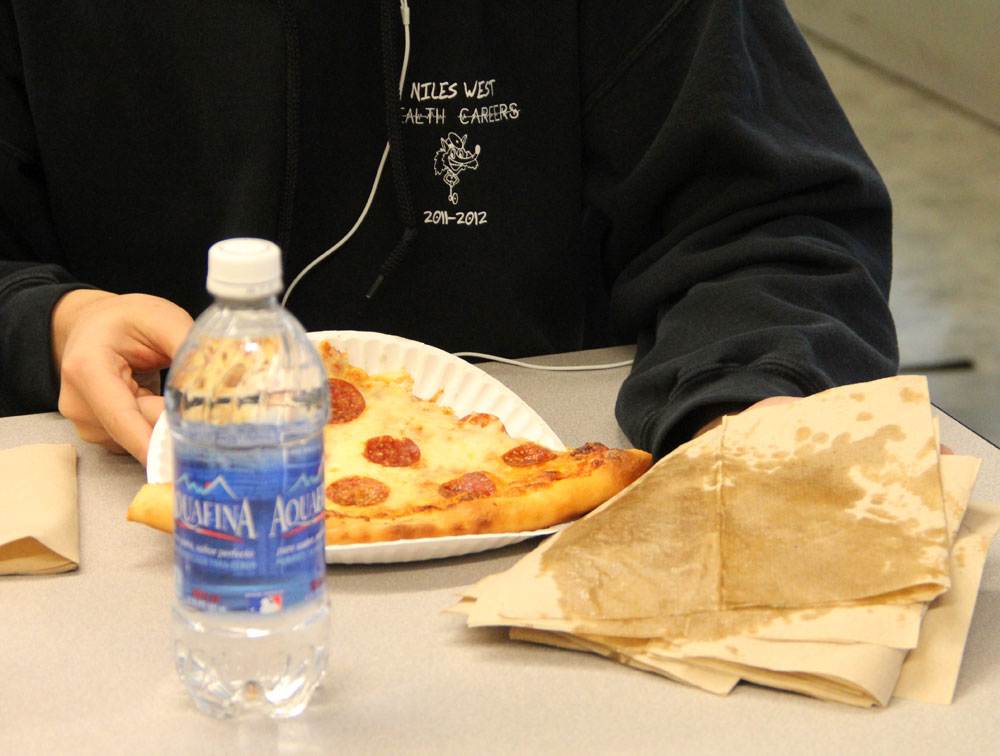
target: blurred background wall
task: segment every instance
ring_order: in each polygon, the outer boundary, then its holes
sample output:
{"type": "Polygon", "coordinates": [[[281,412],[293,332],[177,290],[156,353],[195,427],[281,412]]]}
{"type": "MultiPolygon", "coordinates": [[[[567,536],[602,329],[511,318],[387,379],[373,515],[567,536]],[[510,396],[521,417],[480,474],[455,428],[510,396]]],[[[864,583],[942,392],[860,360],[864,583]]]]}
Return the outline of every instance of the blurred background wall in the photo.
{"type": "Polygon", "coordinates": [[[800,26],[850,51],[995,123],[1000,125],[1000,87],[996,78],[1000,68],[1000,0],[787,0],[788,6],[800,26]]]}
{"type": "Polygon", "coordinates": [[[996,444],[1000,444],[1000,0],[786,0],[856,132],[887,183],[894,204],[894,269],[890,305],[898,328],[902,371],[927,375],[933,403],[996,444]]]}

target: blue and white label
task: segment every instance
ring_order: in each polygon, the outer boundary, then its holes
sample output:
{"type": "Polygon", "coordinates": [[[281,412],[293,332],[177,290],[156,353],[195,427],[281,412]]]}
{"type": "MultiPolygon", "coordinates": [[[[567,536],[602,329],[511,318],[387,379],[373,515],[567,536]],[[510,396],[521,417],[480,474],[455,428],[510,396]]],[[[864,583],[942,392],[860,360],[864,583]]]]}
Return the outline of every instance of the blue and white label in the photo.
{"type": "Polygon", "coordinates": [[[325,571],[325,504],[322,434],[288,447],[220,451],[175,440],[174,533],[178,599],[187,606],[208,611],[243,611],[264,614],[277,613],[322,594],[325,571]]]}

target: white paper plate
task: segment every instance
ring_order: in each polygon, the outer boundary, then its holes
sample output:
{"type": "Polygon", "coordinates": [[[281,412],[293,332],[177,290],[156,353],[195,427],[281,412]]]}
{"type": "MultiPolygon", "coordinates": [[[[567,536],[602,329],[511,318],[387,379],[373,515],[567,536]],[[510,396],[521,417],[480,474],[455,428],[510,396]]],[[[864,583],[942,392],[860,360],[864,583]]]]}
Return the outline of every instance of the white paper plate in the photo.
{"type": "Polygon", "coordinates": [[[466,555],[499,548],[532,538],[552,535],[570,524],[562,524],[541,530],[498,534],[480,534],[433,538],[412,539],[370,544],[356,544],[326,547],[326,561],[330,564],[364,564],[412,562],[466,555]]]}
{"type": "MultiPolygon", "coordinates": [[[[440,391],[439,403],[452,409],[459,417],[474,411],[488,413],[498,416],[512,436],[527,439],[555,449],[564,449],[564,445],[540,416],[505,385],[475,366],[442,350],[419,342],[379,333],[355,331],[325,331],[308,334],[315,343],[325,340],[346,353],[351,363],[371,374],[394,371],[404,367],[414,379],[413,392],[420,398],[429,399],[440,391]]],[[[480,552],[556,532],[561,526],[541,530],[509,533],[454,536],[326,547],[326,563],[356,564],[365,563],[392,563],[442,558],[480,552]]],[[[147,480],[152,483],[173,481],[172,453],[166,418],[161,415],[154,427],[147,460],[147,480]]]]}

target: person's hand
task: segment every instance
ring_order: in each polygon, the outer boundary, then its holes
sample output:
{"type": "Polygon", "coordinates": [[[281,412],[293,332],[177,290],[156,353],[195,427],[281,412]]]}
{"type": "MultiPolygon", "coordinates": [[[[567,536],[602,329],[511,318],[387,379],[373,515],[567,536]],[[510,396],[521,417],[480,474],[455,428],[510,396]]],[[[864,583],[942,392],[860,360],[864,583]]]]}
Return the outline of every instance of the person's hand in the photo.
{"type": "Polygon", "coordinates": [[[52,349],[60,378],[59,411],[74,423],[80,438],[118,453],[129,453],[145,465],[152,427],[163,408],[163,399],[159,395],[159,370],[168,366],[191,326],[193,320],[184,310],[162,298],[139,294],[117,295],[102,291],[81,289],[69,292],[60,299],[52,312],[52,349]]]}
{"type": "MultiPolygon", "coordinates": [[[[773,396],[761,400],[746,408],[743,412],[747,412],[759,408],[776,405],[790,403],[798,400],[800,397],[786,396],[773,396]]],[[[722,421],[722,416],[700,428],[693,436],[697,437],[720,425],[722,421]]]]}

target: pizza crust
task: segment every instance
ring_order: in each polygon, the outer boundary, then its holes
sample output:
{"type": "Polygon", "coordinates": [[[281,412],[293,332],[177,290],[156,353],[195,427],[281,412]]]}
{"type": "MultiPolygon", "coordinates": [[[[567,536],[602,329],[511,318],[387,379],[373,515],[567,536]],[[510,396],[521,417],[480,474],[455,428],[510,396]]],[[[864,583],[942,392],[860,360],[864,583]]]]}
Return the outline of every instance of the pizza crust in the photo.
{"type": "MultiPolygon", "coordinates": [[[[425,505],[398,517],[353,517],[331,509],[327,510],[326,545],[339,545],[473,534],[504,533],[536,530],[572,520],[588,512],[625,489],[649,468],[649,457],[644,451],[632,450],[610,450],[606,457],[606,463],[584,477],[565,478],[516,496],[503,496],[452,502],[446,509],[425,505]],[[436,508],[432,516],[426,513],[436,508]]],[[[173,485],[168,483],[144,484],[129,506],[126,519],[169,533],[173,532],[173,485]]]]}
{"type": "Polygon", "coordinates": [[[172,533],[174,528],[173,507],[173,485],[169,483],[146,483],[140,490],[133,499],[127,511],[126,517],[127,521],[135,521],[165,532],[172,533]]]}
{"type": "Polygon", "coordinates": [[[519,494],[466,500],[437,500],[426,503],[413,503],[406,513],[395,516],[389,512],[352,516],[346,508],[327,508],[327,544],[332,545],[475,534],[532,531],[569,521],[589,512],[626,488],[650,467],[651,459],[648,453],[635,449],[624,450],[612,449],[603,454],[603,464],[584,475],[563,478],[547,483],[538,483],[519,494]]]}

